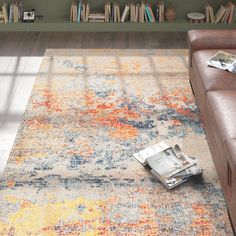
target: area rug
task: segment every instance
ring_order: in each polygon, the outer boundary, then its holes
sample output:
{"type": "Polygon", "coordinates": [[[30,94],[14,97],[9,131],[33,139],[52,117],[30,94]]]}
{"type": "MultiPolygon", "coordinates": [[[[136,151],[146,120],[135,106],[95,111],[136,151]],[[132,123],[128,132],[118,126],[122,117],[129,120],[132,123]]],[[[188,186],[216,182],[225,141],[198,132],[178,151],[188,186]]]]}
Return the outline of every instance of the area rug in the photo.
{"type": "Polygon", "coordinates": [[[210,235],[219,236],[232,234],[224,199],[211,158],[188,81],[188,50],[48,50],[45,55],[30,98],[28,105],[4,174],[0,178],[0,235],[51,235],[123,235],[174,236],[192,235],[205,236],[210,235]],[[196,156],[204,170],[203,179],[188,182],[173,190],[167,190],[142,166],[133,158],[132,154],[159,141],[163,141],[170,145],[178,143],[186,153],[196,156]]]}

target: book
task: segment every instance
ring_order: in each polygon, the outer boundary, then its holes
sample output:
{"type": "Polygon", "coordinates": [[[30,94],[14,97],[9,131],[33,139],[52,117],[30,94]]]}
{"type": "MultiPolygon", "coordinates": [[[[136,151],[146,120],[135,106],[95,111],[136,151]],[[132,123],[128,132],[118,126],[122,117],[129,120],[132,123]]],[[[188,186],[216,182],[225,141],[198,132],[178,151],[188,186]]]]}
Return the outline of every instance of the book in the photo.
{"type": "Polygon", "coordinates": [[[156,21],[159,22],[159,4],[157,2],[156,9],[156,21]]]}
{"type": "Polygon", "coordinates": [[[206,23],[212,23],[212,25],[215,21],[215,17],[213,7],[208,3],[206,3],[205,6],[206,23]]]}
{"type": "Polygon", "coordinates": [[[151,21],[152,23],[155,22],[155,16],[154,15],[150,4],[148,4],[148,8],[151,15],[151,21]]]}
{"type": "Polygon", "coordinates": [[[182,152],[182,151],[178,145],[176,145],[172,148],[163,142],[157,144],[147,148],[133,155],[135,159],[139,161],[142,165],[146,166],[147,165],[151,168],[151,172],[163,185],[169,189],[171,189],[187,181],[190,177],[198,175],[202,175],[203,171],[199,166],[196,157],[190,157],[182,152]]]}
{"type": "Polygon", "coordinates": [[[78,8],[77,11],[78,9],[77,18],[77,22],[80,23],[81,17],[81,15],[82,3],[80,0],[78,4],[78,8]]]}
{"type": "Polygon", "coordinates": [[[135,22],[135,9],[136,11],[135,7],[135,3],[136,2],[132,1],[130,3],[130,22],[135,22]]]}
{"type": "Polygon", "coordinates": [[[121,22],[125,22],[127,19],[129,14],[130,8],[129,4],[126,4],[124,10],[122,14],[121,21],[121,22]]]}
{"type": "Polygon", "coordinates": [[[144,23],[145,19],[145,12],[146,14],[145,9],[145,4],[144,0],[141,1],[140,16],[140,23],[144,23]]]}
{"type": "Polygon", "coordinates": [[[120,8],[118,3],[117,2],[113,2],[113,15],[112,13],[113,17],[113,22],[120,22],[121,21],[120,12],[120,8]]]}
{"type": "Polygon", "coordinates": [[[3,15],[4,19],[4,23],[8,23],[8,16],[7,5],[5,2],[2,7],[3,15]]]}
{"type": "Polygon", "coordinates": [[[226,20],[227,23],[231,24],[233,21],[233,20],[235,13],[235,5],[230,1],[229,1],[226,6],[229,10],[229,14],[226,20]]]}
{"type": "Polygon", "coordinates": [[[236,73],[236,55],[231,54],[223,51],[218,51],[214,56],[207,61],[207,63],[209,66],[224,70],[226,70],[233,73],[236,73]]]}
{"type": "Polygon", "coordinates": [[[13,4],[13,22],[16,23],[19,21],[19,14],[18,3],[16,0],[13,4]]]}
{"type": "Polygon", "coordinates": [[[77,0],[73,0],[71,4],[70,18],[70,22],[77,22],[77,8],[78,4],[77,6],[77,0]]]}
{"type": "Polygon", "coordinates": [[[85,22],[88,22],[89,20],[90,6],[90,4],[88,3],[86,3],[86,11],[85,18],[85,22]]]}
{"type": "Polygon", "coordinates": [[[222,4],[221,6],[217,12],[215,16],[215,21],[214,22],[215,24],[220,22],[223,17],[225,13],[226,9],[222,4]]]}
{"type": "Polygon", "coordinates": [[[3,11],[0,11],[0,23],[4,23],[4,16],[3,11]]]}
{"type": "Polygon", "coordinates": [[[152,20],[151,13],[150,13],[148,5],[145,6],[145,11],[147,15],[148,22],[152,22],[152,20]]]}
{"type": "Polygon", "coordinates": [[[82,21],[85,22],[86,20],[86,2],[83,2],[82,7],[82,21]]]}
{"type": "Polygon", "coordinates": [[[209,7],[210,7],[209,3],[206,3],[205,6],[205,13],[206,19],[206,23],[210,23],[210,11],[209,7]]]}
{"type": "Polygon", "coordinates": [[[107,22],[111,21],[111,4],[109,1],[105,3],[105,22],[107,22]]]}
{"type": "Polygon", "coordinates": [[[23,0],[18,0],[18,10],[19,18],[19,22],[22,22],[23,18],[24,9],[23,0]]]}
{"type": "Polygon", "coordinates": [[[14,20],[13,5],[13,3],[10,4],[9,13],[9,20],[8,18],[9,23],[12,23],[14,20]]]}
{"type": "Polygon", "coordinates": [[[88,19],[89,17],[89,22],[105,22],[105,14],[101,13],[92,13],[94,14],[89,14],[88,19]]]}
{"type": "Polygon", "coordinates": [[[89,15],[89,19],[101,19],[105,20],[105,15],[102,13],[90,13],[89,15]]]}
{"type": "Polygon", "coordinates": [[[141,6],[139,2],[137,4],[136,2],[135,9],[135,22],[140,22],[140,10],[141,6]]]}
{"type": "Polygon", "coordinates": [[[159,22],[164,22],[164,2],[161,0],[159,2],[159,22]]]}

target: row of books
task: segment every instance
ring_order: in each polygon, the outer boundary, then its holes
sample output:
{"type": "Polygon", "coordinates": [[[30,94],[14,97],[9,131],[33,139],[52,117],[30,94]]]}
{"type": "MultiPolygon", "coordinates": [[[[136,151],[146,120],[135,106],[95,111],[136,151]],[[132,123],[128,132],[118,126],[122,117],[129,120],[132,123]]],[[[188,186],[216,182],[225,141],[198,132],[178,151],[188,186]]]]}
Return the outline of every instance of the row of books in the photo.
{"type": "Polygon", "coordinates": [[[12,2],[9,7],[8,7],[7,3],[4,3],[2,7],[2,11],[0,11],[0,23],[14,23],[21,22],[23,17],[23,1],[21,0],[16,0],[12,2]]]}
{"type": "Polygon", "coordinates": [[[90,5],[88,2],[84,1],[73,0],[71,5],[70,20],[72,22],[126,22],[126,21],[143,23],[144,22],[164,22],[164,5],[163,0],[161,0],[157,3],[156,10],[156,14],[155,16],[152,8],[150,4],[142,0],[140,2],[136,2],[132,0],[126,4],[121,15],[120,5],[116,1],[112,2],[106,1],[104,9],[104,13],[90,13],[90,5]]]}
{"type": "Polygon", "coordinates": [[[219,9],[215,15],[214,12],[214,11],[212,6],[208,3],[205,5],[205,9],[206,21],[208,23],[233,23],[233,21],[235,13],[235,6],[230,0],[226,5],[226,6],[221,5],[219,9]]]}

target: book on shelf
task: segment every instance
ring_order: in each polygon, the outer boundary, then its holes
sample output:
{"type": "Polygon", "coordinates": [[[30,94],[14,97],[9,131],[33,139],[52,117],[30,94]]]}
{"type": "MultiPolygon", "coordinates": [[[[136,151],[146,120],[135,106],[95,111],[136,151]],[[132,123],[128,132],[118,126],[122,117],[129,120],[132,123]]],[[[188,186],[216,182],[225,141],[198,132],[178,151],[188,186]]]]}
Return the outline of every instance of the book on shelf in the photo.
{"type": "Polygon", "coordinates": [[[126,4],[121,17],[121,22],[123,22],[127,21],[128,18],[130,14],[130,4],[126,4]]]}
{"type": "Polygon", "coordinates": [[[8,23],[9,22],[8,17],[7,5],[5,2],[2,7],[3,16],[4,20],[4,23],[8,23]]]}
{"type": "Polygon", "coordinates": [[[88,22],[89,18],[90,8],[90,4],[86,2],[85,5],[86,12],[85,13],[85,22],[88,22]]]}
{"type": "Polygon", "coordinates": [[[130,22],[135,22],[135,14],[136,8],[135,7],[135,3],[136,2],[132,1],[130,3],[130,22]]]}
{"type": "Polygon", "coordinates": [[[19,21],[19,15],[18,2],[17,1],[13,3],[13,22],[16,23],[19,21]]]}
{"type": "Polygon", "coordinates": [[[88,19],[89,17],[89,22],[105,22],[105,14],[101,13],[94,13],[92,14],[93,13],[89,14],[88,19]]]}
{"type": "Polygon", "coordinates": [[[157,22],[164,22],[164,4],[163,0],[160,0],[157,4],[156,18],[157,22]]]}
{"type": "Polygon", "coordinates": [[[225,6],[223,5],[222,4],[218,10],[214,16],[214,14],[213,7],[208,3],[205,4],[205,11],[206,19],[206,23],[216,23],[214,24],[221,23],[227,23],[231,24],[232,23],[234,19],[233,20],[235,13],[235,6],[230,0],[225,6]]]}
{"type": "Polygon", "coordinates": [[[1,23],[17,23],[22,21],[23,15],[23,0],[15,0],[10,3],[9,8],[7,4],[8,3],[4,3],[2,7],[2,13],[3,17],[1,19],[1,23]]]}
{"type": "Polygon", "coordinates": [[[82,1],[80,1],[78,2],[77,11],[77,22],[80,23],[81,19],[82,3],[82,1]]]}
{"type": "Polygon", "coordinates": [[[141,1],[140,16],[140,22],[143,23],[145,22],[145,4],[144,0],[141,1]]]}
{"type": "Polygon", "coordinates": [[[73,0],[71,4],[70,18],[70,22],[77,22],[77,8],[78,4],[77,6],[77,0],[73,0]]]}
{"type": "Polygon", "coordinates": [[[105,22],[110,22],[112,19],[111,7],[111,3],[109,1],[105,3],[105,22]]]}
{"type": "Polygon", "coordinates": [[[140,162],[144,166],[150,166],[151,172],[163,185],[169,189],[171,189],[187,181],[192,176],[202,175],[203,172],[198,163],[196,157],[191,157],[182,152],[182,151],[178,145],[176,145],[173,147],[168,146],[165,142],[162,142],[147,148],[133,155],[136,160],[140,162]]]}
{"type": "Polygon", "coordinates": [[[148,22],[152,22],[151,23],[155,22],[155,18],[151,7],[150,4],[146,4],[145,9],[147,16],[148,22]]]}
{"type": "Polygon", "coordinates": [[[9,23],[13,23],[14,21],[13,8],[13,3],[11,3],[9,9],[9,16],[8,21],[9,23]]]}
{"type": "Polygon", "coordinates": [[[235,4],[234,4],[230,1],[229,1],[226,6],[229,10],[229,14],[226,20],[226,22],[230,24],[233,23],[234,18],[235,14],[235,4]]]}
{"type": "Polygon", "coordinates": [[[85,1],[81,1],[73,0],[71,4],[70,18],[70,22],[75,22],[79,23],[82,22],[87,22],[89,21],[90,5],[89,3],[85,1]]]}
{"type": "Polygon", "coordinates": [[[220,22],[224,15],[226,11],[226,8],[222,5],[221,5],[215,16],[215,23],[214,21],[215,24],[220,22]]]}
{"type": "Polygon", "coordinates": [[[0,10],[0,23],[4,23],[4,15],[2,10],[0,10]]]}
{"type": "Polygon", "coordinates": [[[112,7],[112,18],[113,22],[121,22],[120,11],[120,7],[118,3],[119,2],[114,1],[112,7]]]}
{"type": "Polygon", "coordinates": [[[223,51],[218,51],[214,56],[207,61],[207,63],[209,66],[224,70],[226,70],[233,73],[236,73],[236,55],[231,54],[223,51]]]}
{"type": "Polygon", "coordinates": [[[140,10],[141,6],[140,2],[139,2],[135,4],[135,22],[140,22],[140,10]]]}

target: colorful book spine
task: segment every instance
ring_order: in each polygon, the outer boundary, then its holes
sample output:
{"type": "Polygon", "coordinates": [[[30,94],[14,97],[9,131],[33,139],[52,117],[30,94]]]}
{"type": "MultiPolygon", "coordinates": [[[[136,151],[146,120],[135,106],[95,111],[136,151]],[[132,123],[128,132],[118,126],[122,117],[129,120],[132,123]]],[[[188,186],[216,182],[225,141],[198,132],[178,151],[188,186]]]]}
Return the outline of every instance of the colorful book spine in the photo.
{"type": "Polygon", "coordinates": [[[146,4],[145,9],[147,16],[149,22],[152,22],[152,18],[150,12],[149,13],[149,8],[146,4]]]}
{"type": "Polygon", "coordinates": [[[81,15],[81,9],[82,5],[80,1],[78,5],[78,10],[77,19],[78,23],[80,23],[81,15]]]}

